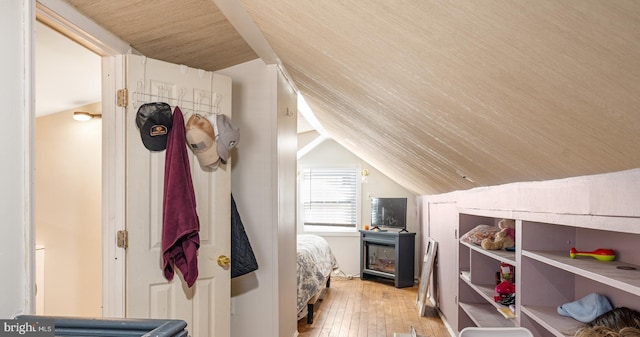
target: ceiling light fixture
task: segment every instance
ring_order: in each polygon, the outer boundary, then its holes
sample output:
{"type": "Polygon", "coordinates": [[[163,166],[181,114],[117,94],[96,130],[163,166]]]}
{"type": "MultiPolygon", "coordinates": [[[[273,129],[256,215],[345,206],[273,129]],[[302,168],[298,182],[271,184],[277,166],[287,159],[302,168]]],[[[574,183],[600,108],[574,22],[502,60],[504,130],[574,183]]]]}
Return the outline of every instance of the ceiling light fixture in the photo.
{"type": "Polygon", "coordinates": [[[101,118],[102,115],[100,114],[92,114],[88,112],[84,112],[76,111],[73,115],[73,119],[77,121],[88,121],[92,119],[93,118],[101,118]]]}

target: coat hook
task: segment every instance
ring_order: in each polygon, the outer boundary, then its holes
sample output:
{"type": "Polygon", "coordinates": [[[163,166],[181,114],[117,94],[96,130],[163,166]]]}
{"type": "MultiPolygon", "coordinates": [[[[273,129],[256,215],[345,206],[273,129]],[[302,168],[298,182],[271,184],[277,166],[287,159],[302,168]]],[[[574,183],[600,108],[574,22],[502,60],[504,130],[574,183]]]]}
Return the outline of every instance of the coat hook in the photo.
{"type": "Polygon", "coordinates": [[[203,96],[202,94],[199,90],[196,95],[196,106],[193,108],[195,109],[194,113],[196,113],[202,109],[200,109],[203,96]]]}
{"type": "Polygon", "coordinates": [[[140,100],[144,101],[144,80],[138,80],[136,83],[137,88],[137,92],[132,93],[133,99],[133,105],[134,109],[138,109],[141,104],[140,105],[140,100]]]}
{"type": "Polygon", "coordinates": [[[182,107],[182,102],[185,92],[184,88],[179,88],[178,91],[178,106],[182,107]]]}
{"type": "Polygon", "coordinates": [[[222,95],[217,93],[218,92],[214,92],[213,95],[213,113],[216,114],[220,114],[220,111],[219,104],[222,99],[222,95]]]}

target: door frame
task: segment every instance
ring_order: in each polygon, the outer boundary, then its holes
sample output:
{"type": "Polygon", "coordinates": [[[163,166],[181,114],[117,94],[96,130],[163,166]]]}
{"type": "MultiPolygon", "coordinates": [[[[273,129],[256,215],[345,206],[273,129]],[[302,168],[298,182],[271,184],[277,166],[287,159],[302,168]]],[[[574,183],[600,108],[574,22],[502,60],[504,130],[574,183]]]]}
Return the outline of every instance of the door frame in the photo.
{"type": "MultiPolygon", "coordinates": [[[[126,291],[126,251],[116,246],[116,232],[126,229],[125,196],[126,187],[125,146],[126,107],[117,107],[115,98],[118,89],[125,88],[125,70],[124,55],[132,51],[130,45],[103,28],[66,3],[60,0],[36,0],[36,19],[50,26],[64,35],[91,50],[102,57],[102,210],[102,317],[125,317],[126,291]]],[[[35,223],[31,222],[31,231],[35,233],[35,223]]],[[[32,172],[31,182],[35,179],[32,172]]]]}

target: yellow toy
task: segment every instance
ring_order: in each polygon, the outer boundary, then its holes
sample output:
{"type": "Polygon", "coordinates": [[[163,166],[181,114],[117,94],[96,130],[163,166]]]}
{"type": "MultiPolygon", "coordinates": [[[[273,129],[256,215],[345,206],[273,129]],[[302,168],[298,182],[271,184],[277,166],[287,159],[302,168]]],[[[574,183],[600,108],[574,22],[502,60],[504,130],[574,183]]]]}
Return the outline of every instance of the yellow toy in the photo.
{"type": "Polygon", "coordinates": [[[570,248],[570,256],[572,259],[578,256],[589,256],[594,258],[598,260],[607,262],[615,260],[616,255],[614,250],[610,249],[597,249],[591,252],[581,252],[576,250],[576,248],[570,248]]]}

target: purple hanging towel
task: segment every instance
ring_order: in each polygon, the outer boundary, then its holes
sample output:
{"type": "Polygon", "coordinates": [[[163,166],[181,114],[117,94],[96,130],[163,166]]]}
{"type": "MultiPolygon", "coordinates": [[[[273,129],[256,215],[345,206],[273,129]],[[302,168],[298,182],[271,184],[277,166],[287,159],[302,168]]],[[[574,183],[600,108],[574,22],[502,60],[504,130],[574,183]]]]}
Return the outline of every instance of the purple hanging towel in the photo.
{"type": "Polygon", "coordinates": [[[163,207],[163,219],[162,242],[164,277],[172,281],[176,267],[181,272],[189,288],[194,284],[198,276],[197,253],[200,244],[199,235],[199,220],[196,210],[196,201],[190,169],[190,165],[186,147],[185,127],[182,111],[176,106],[173,113],[172,127],[169,133],[167,141],[164,184],[163,207]]]}

